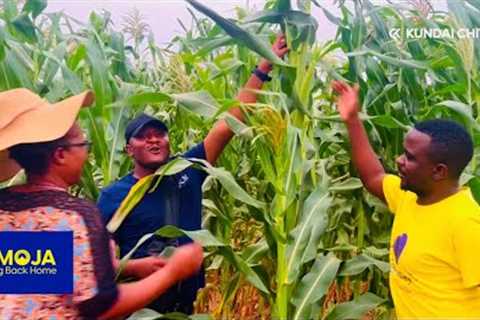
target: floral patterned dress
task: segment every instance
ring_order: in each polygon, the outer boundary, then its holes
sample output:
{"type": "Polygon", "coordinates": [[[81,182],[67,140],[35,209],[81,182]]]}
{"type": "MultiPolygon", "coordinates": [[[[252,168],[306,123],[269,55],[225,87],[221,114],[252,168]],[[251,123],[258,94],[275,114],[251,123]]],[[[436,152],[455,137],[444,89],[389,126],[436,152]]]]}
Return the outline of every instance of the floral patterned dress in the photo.
{"type": "Polygon", "coordinates": [[[56,295],[28,294],[17,295],[11,294],[0,294],[0,319],[46,319],[50,320],[61,319],[94,319],[107,310],[114,304],[118,296],[118,292],[110,253],[109,240],[108,234],[102,223],[98,210],[95,205],[86,200],[73,197],[66,192],[58,191],[18,192],[4,189],[0,191],[0,231],[73,231],[74,256],[73,273],[74,286],[73,294],[56,295]]]}

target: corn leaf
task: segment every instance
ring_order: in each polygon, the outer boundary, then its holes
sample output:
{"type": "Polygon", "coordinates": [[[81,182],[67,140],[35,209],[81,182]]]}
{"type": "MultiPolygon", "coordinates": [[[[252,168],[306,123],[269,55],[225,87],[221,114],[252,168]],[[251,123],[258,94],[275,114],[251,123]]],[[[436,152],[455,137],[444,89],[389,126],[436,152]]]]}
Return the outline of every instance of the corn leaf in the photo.
{"type": "Polygon", "coordinates": [[[355,177],[348,178],[348,179],[338,183],[332,185],[329,189],[331,191],[349,191],[359,189],[363,187],[361,180],[355,177]]]}
{"type": "Polygon", "coordinates": [[[170,96],[166,94],[158,92],[143,92],[145,93],[140,93],[128,96],[125,101],[120,102],[120,104],[125,104],[134,106],[136,105],[140,105],[142,106],[148,104],[152,104],[159,103],[171,100],[170,96]]]}
{"type": "Polygon", "coordinates": [[[229,35],[238,42],[275,64],[285,66],[289,66],[278,57],[272,50],[269,45],[262,41],[256,36],[250,33],[228,20],[224,18],[209,8],[194,0],[185,0],[196,9],[209,17],[213,20],[229,35]]]}
{"type": "Polygon", "coordinates": [[[223,36],[217,38],[211,39],[207,38],[203,43],[202,45],[196,53],[197,56],[203,57],[206,55],[211,54],[212,51],[218,48],[231,45],[234,44],[234,40],[231,37],[227,36],[223,36]]]}
{"type": "Polygon", "coordinates": [[[164,176],[168,176],[176,174],[184,170],[188,167],[192,165],[192,163],[182,158],[177,158],[160,167],[155,174],[144,177],[135,183],[125,198],[121,203],[119,207],[107,225],[107,229],[110,233],[114,233],[131,211],[142,199],[147,192],[157,187],[160,179],[164,176]]]}
{"type": "Polygon", "coordinates": [[[27,42],[34,43],[37,39],[35,27],[32,21],[28,15],[24,13],[15,18],[12,22],[12,25],[14,28],[27,42]]]}
{"type": "Polygon", "coordinates": [[[264,23],[278,24],[282,23],[285,16],[284,12],[269,10],[265,10],[256,13],[249,17],[244,20],[244,23],[253,23],[257,22],[264,23]]]}
{"type": "Polygon", "coordinates": [[[476,201],[480,204],[480,179],[479,177],[475,177],[471,179],[470,179],[468,183],[468,184],[473,195],[476,201]]]}
{"type": "Polygon", "coordinates": [[[271,293],[266,286],[254,269],[249,266],[247,262],[238,255],[229,247],[220,247],[217,252],[223,256],[243,274],[250,283],[258,289],[265,294],[270,295],[271,293]]]}
{"type": "Polygon", "coordinates": [[[8,50],[6,56],[4,60],[1,64],[3,65],[3,69],[1,73],[5,78],[5,84],[7,85],[7,89],[10,89],[18,87],[23,87],[28,88],[33,90],[34,88],[33,79],[31,78],[31,74],[28,70],[28,66],[22,58],[21,54],[17,51],[12,50],[8,50]]]}
{"type": "Polygon", "coordinates": [[[380,53],[373,50],[367,49],[369,50],[363,50],[347,53],[347,56],[352,57],[366,55],[372,55],[383,61],[394,66],[401,67],[419,69],[424,69],[424,70],[428,69],[427,64],[421,61],[410,60],[402,59],[385,55],[380,53]]]}
{"type": "Polygon", "coordinates": [[[2,26],[0,26],[0,63],[5,59],[6,51],[5,33],[5,32],[2,26]]]}
{"type": "Polygon", "coordinates": [[[254,137],[253,136],[252,128],[249,127],[235,117],[229,114],[227,114],[224,119],[231,130],[237,135],[246,137],[250,139],[254,137]]]}
{"type": "Polygon", "coordinates": [[[121,274],[125,268],[128,262],[131,258],[132,256],[138,249],[141,246],[155,234],[153,233],[150,233],[143,235],[137,242],[133,248],[120,260],[119,267],[117,271],[116,279],[118,279],[121,274]]]}
{"type": "Polygon", "coordinates": [[[171,238],[175,238],[183,236],[187,236],[204,247],[222,247],[226,246],[224,243],[217,239],[207,230],[200,230],[190,231],[181,229],[172,225],[168,225],[161,228],[155,232],[159,236],[171,238]]]}
{"type": "Polygon", "coordinates": [[[264,208],[265,204],[264,203],[253,198],[243,189],[238,185],[231,173],[227,171],[223,168],[219,168],[211,166],[207,161],[200,159],[196,159],[192,158],[191,161],[198,162],[202,164],[205,171],[211,176],[219,181],[224,188],[228,191],[230,195],[236,199],[254,207],[259,209],[264,208]]]}
{"type": "Polygon", "coordinates": [[[192,112],[198,114],[207,118],[211,118],[217,114],[219,108],[217,103],[208,92],[204,91],[200,91],[196,92],[193,92],[176,94],[172,94],[171,97],[178,103],[183,107],[192,112]]]}
{"type": "Polygon", "coordinates": [[[260,241],[256,243],[245,248],[242,253],[242,257],[246,262],[251,263],[256,263],[268,253],[269,248],[267,243],[264,238],[260,240],[260,241]]]}
{"type": "Polygon", "coordinates": [[[166,237],[178,237],[184,235],[201,244],[205,247],[216,247],[218,251],[217,252],[223,256],[232,264],[239,269],[252,284],[267,295],[269,291],[256,272],[238,255],[228,246],[227,246],[222,242],[214,237],[208,230],[203,230],[189,231],[178,228],[174,226],[165,226],[155,232],[159,235],[166,237]]]}
{"type": "Polygon", "coordinates": [[[151,309],[145,308],[135,312],[128,317],[127,320],[214,320],[211,316],[207,314],[200,314],[188,315],[178,312],[174,312],[163,314],[151,309]]]}
{"type": "Polygon", "coordinates": [[[90,70],[92,74],[92,80],[95,97],[96,105],[102,107],[112,101],[112,92],[109,83],[108,76],[109,72],[108,68],[108,64],[98,44],[94,40],[90,40],[85,44],[86,48],[88,61],[90,65],[90,70]]]}
{"type": "Polygon", "coordinates": [[[286,167],[284,179],[285,183],[284,187],[286,198],[285,208],[289,206],[296,196],[296,189],[298,177],[298,170],[301,169],[302,160],[300,156],[300,143],[299,130],[293,126],[289,126],[287,130],[287,146],[285,149],[285,157],[287,160],[284,164],[286,167]]]}
{"type": "Polygon", "coordinates": [[[333,281],[334,280],[341,261],[333,255],[326,256],[319,256],[316,260],[310,271],[304,276],[293,294],[292,303],[297,307],[293,318],[294,320],[309,319],[313,316],[308,314],[309,306],[319,301],[325,294],[333,281]]]}
{"type": "Polygon", "coordinates": [[[361,319],[369,311],[373,309],[385,301],[386,300],[381,298],[369,292],[362,295],[359,298],[349,302],[338,304],[335,307],[328,315],[325,320],[340,320],[361,319]]]}
{"type": "Polygon", "coordinates": [[[316,233],[321,235],[325,230],[328,221],[327,212],[331,202],[331,198],[329,197],[328,193],[323,187],[319,186],[316,190],[309,195],[305,202],[301,218],[297,226],[291,231],[290,236],[293,241],[288,245],[286,257],[288,257],[286,264],[287,276],[287,283],[294,283],[298,278],[300,269],[305,261],[303,259],[307,245],[312,237],[317,237],[317,235],[313,234],[314,226],[316,233]]]}
{"type": "Polygon", "coordinates": [[[131,188],[129,192],[125,198],[121,203],[119,207],[109,222],[106,227],[109,232],[113,233],[119,228],[121,224],[135,206],[138,204],[149,189],[155,177],[154,175],[150,175],[141,179],[131,188]]]}
{"type": "Polygon", "coordinates": [[[410,127],[404,124],[394,117],[390,115],[378,115],[376,116],[368,117],[367,116],[366,121],[367,119],[371,121],[375,124],[383,127],[391,129],[395,129],[399,128],[404,130],[408,130],[411,128],[410,127]]]}
{"type": "Polygon", "coordinates": [[[291,5],[290,0],[277,0],[277,2],[275,6],[280,12],[284,12],[290,10],[291,10],[291,5]]]}
{"type": "Polygon", "coordinates": [[[3,0],[3,14],[6,21],[9,22],[15,18],[18,14],[17,1],[13,0],[3,0]]]}
{"type": "Polygon", "coordinates": [[[23,7],[22,11],[26,13],[31,13],[33,18],[36,18],[47,6],[47,1],[45,0],[27,0],[24,6],[23,7]]]}
{"type": "Polygon", "coordinates": [[[350,276],[357,275],[361,273],[366,269],[371,266],[375,266],[383,272],[385,273],[389,272],[390,268],[388,263],[373,258],[363,254],[361,255],[355,256],[349,260],[345,261],[340,271],[339,276],[350,276]]]}
{"type": "Polygon", "coordinates": [[[434,105],[434,107],[438,107],[443,106],[448,108],[458,114],[462,116],[466,121],[471,126],[478,131],[480,131],[480,124],[478,124],[475,120],[472,115],[472,111],[471,107],[461,102],[449,100],[445,100],[434,105]]]}

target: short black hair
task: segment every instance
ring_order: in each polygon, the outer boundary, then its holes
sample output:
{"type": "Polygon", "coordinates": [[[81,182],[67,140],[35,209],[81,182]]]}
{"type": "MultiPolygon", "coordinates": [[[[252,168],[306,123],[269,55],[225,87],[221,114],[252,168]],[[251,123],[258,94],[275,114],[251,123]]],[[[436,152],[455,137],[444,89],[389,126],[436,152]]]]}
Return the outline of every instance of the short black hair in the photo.
{"type": "Polygon", "coordinates": [[[463,126],[451,120],[439,119],[433,119],[420,122],[415,124],[414,128],[419,131],[431,137],[430,150],[429,155],[433,161],[446,164],[448,167],[452,178],[459,178],[464,169],[473,157],[473,142],[471,136],[463,126]]]}
{"type": "Polygon", "coordinates": [[[65,136],[48,142],[19,144],[9,148],[9,156],[17,162],[25,171],[27,175],[42,175],[47,172],[51,159],[56,149],[68,143],[66,134],[65,136]]]}

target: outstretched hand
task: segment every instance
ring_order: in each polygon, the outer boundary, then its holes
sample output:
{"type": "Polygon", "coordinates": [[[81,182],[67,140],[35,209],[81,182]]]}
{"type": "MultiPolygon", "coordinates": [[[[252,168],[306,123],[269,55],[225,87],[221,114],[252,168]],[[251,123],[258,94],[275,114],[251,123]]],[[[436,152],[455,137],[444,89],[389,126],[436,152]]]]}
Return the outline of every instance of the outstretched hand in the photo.
{"type": "Polygon", "coordinates": [[[203,258],[203,250],[201,246],[197,243],[191,243],[178,247],[174,252],[174,253],[168,260],[166,267],[169,267],[175,275],[178,280],[182,280],[194,274],[199,271],[202,264],[203,258]]]}
{"type": "Polygon", "coordinates": [[[357,116],[359,111],[359,87],[357,83],[353,87],[343,82],[339,81],[333,81],[332,86],[333,90],[339,94],[336,100],[337,107],[341,117],[343,121],[348,121],[357,116]]]}
{"type": "Polygon", "coordinates": [[[285,36],[284,34],[279,34],[276,39],[272,45],[272,50],[278,57],[283,58],[285,55],[289,50],[289,49],[287,46],[285,36]]]}
{"type": "MultiPolygon", "coordinates": [[[[272,45],[272,50],[278,57],[283,58],[285,55],[289,50],[289,49],[286,43],[285,35],[281,34],[279,34],[275,40],[272,45]]],[[[259,65],[259,69],[264,72],[267,73],[271,70],[272,66],[272,63],[266,59],[263,58],[260,62],[259,65]]]]}
{"type": "MultiPolygon", "coordinates": [[[[206,156],[208,162],[214,164],[234,134],[224,119],[223,119],[211,129],[204,141],[206,156]]],[[[238,101],[245,104],[254,104],[257,100],[256,91],[261,89],[265,81],[264,77],[258,76],[258,71],[266,75],[272,70],[272,63],[266,59],[262,58],[258,64],[257,68],[240,91],[237,97],[238,101]]],[[[280,33],[272,45],[272,50],[278,57],[282,58],[289,50],[287,46],[285,36],[280,33]]],[[[239,120],[243,122],[244,115],[238,106],[229,110],[229,113],[239,120]]]]}

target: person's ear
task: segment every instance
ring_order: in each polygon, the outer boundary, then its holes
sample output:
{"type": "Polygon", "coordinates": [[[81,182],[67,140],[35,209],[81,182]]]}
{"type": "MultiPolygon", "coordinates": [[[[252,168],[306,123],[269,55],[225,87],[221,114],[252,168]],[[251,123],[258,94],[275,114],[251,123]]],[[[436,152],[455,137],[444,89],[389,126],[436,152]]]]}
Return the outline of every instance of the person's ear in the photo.
{"type": "Polygon", "coordinates": [[[125,154],[126,152],[129,156],[133,156],[133,152],[132,148],[133,149],[131,145],[128,142],[124,148],[125,154]]]}
{"type": "Polygon", "coordinates": [[[438,181],[448,179],[449,177],[449,170],[447,165],[442,163],[439,163],[435,165],[433,169],[433,173],[432,178],[433,176],[434,181],[438,181]]]}
{"type": "Polygon", "coordinates": [[[56,164],[57,165],[63,165],[67,162],[66,155],[66,149],[62,147],[57,147],[59,148],[56,148],[52,155],[51,159],[52,163],[56,164]]]}

